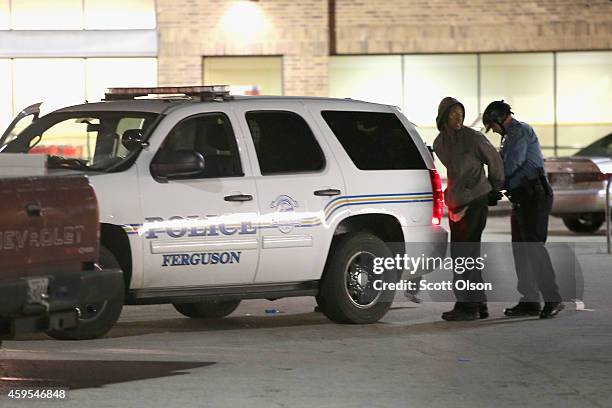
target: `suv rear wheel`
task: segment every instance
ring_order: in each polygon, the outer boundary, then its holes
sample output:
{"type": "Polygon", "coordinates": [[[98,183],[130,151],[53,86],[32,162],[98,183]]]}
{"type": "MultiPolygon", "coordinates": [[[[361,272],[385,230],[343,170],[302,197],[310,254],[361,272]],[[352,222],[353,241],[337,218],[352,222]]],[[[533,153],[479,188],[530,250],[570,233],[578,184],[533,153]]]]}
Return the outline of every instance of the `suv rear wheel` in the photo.
{"type": "Polygon", "coordinates": [[[332,246],[321,283],[317,302],[321,310],[330,320],[340,323],[366,324],[376,322],[384,316],[392,303],[394,292],[389,290],[376,290],[373,283],[378,280],[388,283],[397,281],[397,274],[395,270],[386,270],[381,274],[374,274],[374,258],[383,257],[392,257],[391,251],[381,239],[369,233],[350,233],[339,238],[332,246]]]}
{"type": "Polygon", "coordinates": [[[218,301],[210,301],[195,303],[175,303],[173,305],[177,311],[187,317],[194,318],[222,318],[230,315],[239,305],[241,300],[237,299],[238,300],[218,301]]]}
{"type": "MultiPolygon", "coordinates": [[[[80,313],[78,320],[78,325],[76,328],[60,330],[49,330],[45,333],[56,339],[67,340],[82,340],[99,338],[108,332],[114,325],[118,319],[122,310],[124,299],[124,287],[122,285],[114,296],[100,303],[78,305],[80,313]]],[[[99,264],[102,269],[107,268],[111,268],[116,269],[120,268],[119,263],[111,252],[106,248],[101,245],[100,250],[99,264]]]]}

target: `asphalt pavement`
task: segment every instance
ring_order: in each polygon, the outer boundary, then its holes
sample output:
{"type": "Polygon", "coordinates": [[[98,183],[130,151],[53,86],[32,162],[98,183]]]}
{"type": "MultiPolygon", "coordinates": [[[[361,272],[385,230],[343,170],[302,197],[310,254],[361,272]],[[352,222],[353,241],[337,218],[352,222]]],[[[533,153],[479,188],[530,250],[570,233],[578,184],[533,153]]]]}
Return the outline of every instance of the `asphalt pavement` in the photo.
{"type": "MultiPolygon", "coordinates": [[[[177,313],[171,305],[127,306],[115,328],[103,339],[76,342],[51,340],[44,335],[23,335],[14,341],[5,341],[0,352],[0,407],[303,407],[556,407],[612,407],[612,295],[612,256],[605,253],[605,234],[577,235],[566,230],[559,220],[551,218],[550,241],[574,243],[584,279],[584,304],[567,303],[567,309],[554,319],[504,318],[502,311],[508,302],[490,303],[491,318],[472,322],[443,322],[439,315],[452,304],[428,301],[427,293],[422,295],[423,302],[417,305],[399,294],[391,310],[380,323],[362,326],[333,324],[314,310],[313,298],[245,301],[229,318],[209,321],[190,320],[177,313]],[[33,387],[67,390],[67,400],[9,399],[9,391],[33,387]]],[[[509,217],[490,218],[485,235],[485,241],[509,242],[509,217]]]]}

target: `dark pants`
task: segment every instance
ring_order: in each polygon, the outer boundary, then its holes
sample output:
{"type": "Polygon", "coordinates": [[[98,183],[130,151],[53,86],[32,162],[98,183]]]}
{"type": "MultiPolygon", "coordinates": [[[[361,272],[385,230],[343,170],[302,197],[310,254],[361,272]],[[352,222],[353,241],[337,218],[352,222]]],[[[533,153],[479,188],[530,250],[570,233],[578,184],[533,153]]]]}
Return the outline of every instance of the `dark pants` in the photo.
{"type": "Polygon", "coordinates": [[[561,298],[555,278],[555,274],[548,251],[544,245],[547,238],[549,216],[554,196],[540,193],[533,195],[514,204],[511,219],[511,228],[513,247],[513,254],[518,281],[517,290],[522,296],[519,302],[540,302],[540,292],[545,302],[560,302],[561,298]]]}
{"type": "MultiPolygon", "coordinates": [[[[469,202],[467,212],[462,219],[457,222],[449,221],[451,233],[451,257],[455,260],[460,257],[477,259],[480,255],[481,247],[481,239],[482,233],[485,227],[488,213],[488,208],[487,195],[469,202]]],[[[482,271],[475,269],[466,270],[461,273],[457,273],[457,268],[453,274],[454,286],[454,291],[457,301],[456,308],[461,308],[469,312],[475,312],[477,309],[477,302],[486,302],[486,296],[483,290],[458,290],[455,283],[459,280],[468,281],[472,283],[483,283],[482,271]]]]}

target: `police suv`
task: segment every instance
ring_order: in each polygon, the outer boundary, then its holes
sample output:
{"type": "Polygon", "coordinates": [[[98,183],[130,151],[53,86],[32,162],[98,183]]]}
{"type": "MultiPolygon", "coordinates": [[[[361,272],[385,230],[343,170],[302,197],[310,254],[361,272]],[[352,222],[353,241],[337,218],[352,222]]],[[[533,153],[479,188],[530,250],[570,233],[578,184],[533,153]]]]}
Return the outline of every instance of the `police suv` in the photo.
{"type": "Polygon", "coordinates": [[[398,242],[403,249],[410,243],[446,244],[447,233],[440,225],[443,212],[442,186],[431,155],[414,127],[395,107],[352,100],[298,97],[231,97],[224,86],[165,88],[109,88],[104,101],[63,108],[38,118],[37,105],[24,110],[0,139],[0,151],[15,153],[47,153],[50,167],[87,173],[99,199],[103,252],[113,255],[100,261],[123,269],[125,289],[103,303],[82,306],[87,312],[77,328],[67,330],[63,337],[77,339],[101,336],[113,326],[124,304],[172,303],[179,312],[191,318],[221,318],[233,312],[242,299],[274,299],[293,296],[315,296],[321,311],[331,320],[344,323],[372,323],[386,314],[393,296],[372,283],[377,279],[392,282],[399,278],[398,271],[389,270],[379,276],[373,272],[373,258],[395,256],[398,242]],[[23,131],[14,131],[21,120],[34,120],[23,131]]]}

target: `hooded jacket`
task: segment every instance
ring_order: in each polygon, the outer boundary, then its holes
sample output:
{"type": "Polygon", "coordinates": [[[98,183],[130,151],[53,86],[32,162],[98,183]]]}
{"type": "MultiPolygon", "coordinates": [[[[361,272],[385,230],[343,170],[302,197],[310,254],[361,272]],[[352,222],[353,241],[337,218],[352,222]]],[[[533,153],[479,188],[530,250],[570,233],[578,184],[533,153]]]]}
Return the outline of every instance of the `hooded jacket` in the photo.
{"type": "Polygon", "coordinates": [[[458,104],[463,108],[460,102],[453,98],[447,97],[442,100],[438,109],[437,125],[440,132],[434,142],[434,151],[442,163],[447,169],[447,187],[444,193],[447,206],[452,211],[457,211],[472,201],[485,195],[493,190],[497,191],[503,189],[504,177],[504,169],[501,157],[495,148],[483,134],[468,127],[462,127],[459,131],[448,133],[445,129],[445,124],[451,107],[458,104]],[[484,167],[485,163],[488,167],[488,179],[485,174],[484,167]]]}

